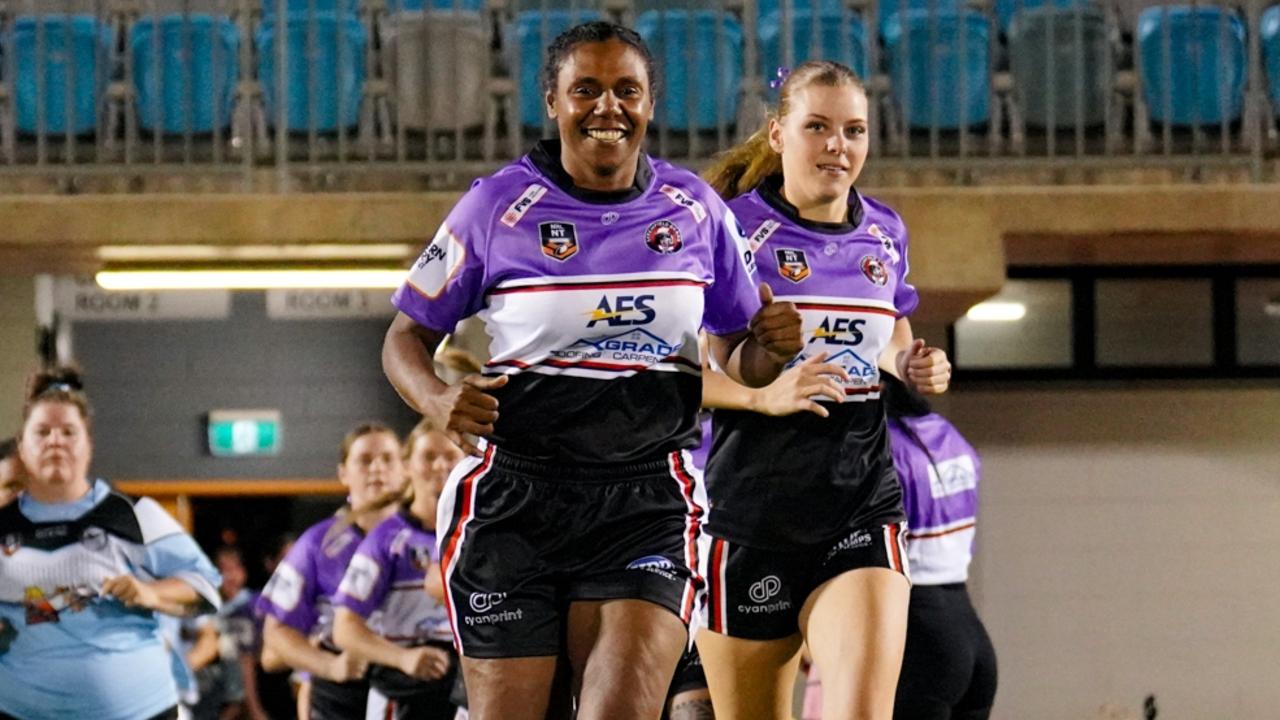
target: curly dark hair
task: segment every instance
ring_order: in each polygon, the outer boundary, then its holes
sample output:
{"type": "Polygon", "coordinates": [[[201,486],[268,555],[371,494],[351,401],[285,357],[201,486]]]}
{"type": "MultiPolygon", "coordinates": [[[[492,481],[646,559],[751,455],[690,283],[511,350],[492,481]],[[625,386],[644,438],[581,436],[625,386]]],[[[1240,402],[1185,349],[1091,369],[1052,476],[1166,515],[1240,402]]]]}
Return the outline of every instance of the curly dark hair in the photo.
{"type": "Polygon", "coordinates": [[[636,31],[618,24],[602,21],[592,21],[577,25],[566,30],[556,37],[547,48],[546,60],[541,72],[541,81],[544,92],[555,94],[558,74],[566,59],[576,46],[583,43],[602,42],[616,39],[633,48],[642,58],[648,78],[651,97],[657,97],[659,81],[655,68],[655,61],[646,43],[636,31]]]}

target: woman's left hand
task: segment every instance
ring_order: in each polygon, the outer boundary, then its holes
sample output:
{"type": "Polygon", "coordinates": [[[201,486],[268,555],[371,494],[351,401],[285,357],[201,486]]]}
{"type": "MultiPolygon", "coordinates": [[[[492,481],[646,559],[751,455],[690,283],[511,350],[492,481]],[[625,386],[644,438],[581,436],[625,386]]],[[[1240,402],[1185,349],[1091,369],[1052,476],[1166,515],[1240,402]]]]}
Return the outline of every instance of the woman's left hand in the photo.
{"type": "Polygon", "coordinates": [[[122,575],[105,580],[102,589],[102,595],[113,596],[129,607],[139,607],[153,609],[159,605],[159,596],[153,587],[149,584],[132,575],[122,575]]]}
{"type": "Polygon", "coordinates": [[[909,352],[900,353],[898,360],[899,375],[911,388],[922,394],[942,394],[948,389],[951,373],[951,365],[945,352],[941,349],[926,346],[925,340],[917,338],[913,342],[909,352]]]}

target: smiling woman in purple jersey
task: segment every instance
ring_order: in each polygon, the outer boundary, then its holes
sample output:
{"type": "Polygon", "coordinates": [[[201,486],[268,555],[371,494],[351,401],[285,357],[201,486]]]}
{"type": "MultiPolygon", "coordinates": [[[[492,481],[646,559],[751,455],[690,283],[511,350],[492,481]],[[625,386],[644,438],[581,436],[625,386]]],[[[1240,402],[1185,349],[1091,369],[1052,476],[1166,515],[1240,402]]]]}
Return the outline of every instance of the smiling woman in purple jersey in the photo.
{"type": "Polygon", "coordinates": [[[919,301],[908,281],[906,230],[897,213],[853,188],[868,153],[867,95],[854,71],[835,62],[817,61],[800,65],[782,84],[778,108],[763,129],[741,146],[730,151],[706,174],[747,230],[749,247],[764,281],[773,283],[778,299],[792,302],[803,317],[803,349],[789,360],[789,368],[832,367],[828,384],[809,376],[813,397],[807,412],[778,417],[762,413],[728,382],[707,383],[703,402],[716,410],[707,474],[711,512],[706,529],[710,535],[708,628],[698,640],[719,719],[787,718],[801,642],[807,642],[825,682],[825,718],[890,720],[902,652],[910,584],[904,563],[902,498],[889,453],[884,411],[879,399],[881,362],[923,392],[943,392],[951,371],[944,353],[913,339],[907,316],[919,301]]]}
{"type": "Polygon", "coordinates": [[[687,629],[702,587],[697,542],[705,509],[700,473],[690,468],[686,450],[696,444],[701,388],[697,332],[705,327],[716,362],[736,381],[766,385],[800,348],[800,314],[756,287],[752,259],[733,213],[697,176],[640,151],[654,108],[653,58],[635,31],[599,21],[570,28],[549,46],[543,80],[547,114],[557,124],[558,140],[540,142],[529,155],[477,183],[456,205],[393,299],[400,311],[383,344],[384,368],[399,393],[471,455],[452,474],[439,503],[445,595],[474,716],[483,720],[543,718],[559,653],[566,652],[573,667],[579,720],[655,720],[688,637],[687,629]],[[460,320],[479,315],[492,339],[486,370],[451,386],[438,379],[430,355],[460,320]]]}

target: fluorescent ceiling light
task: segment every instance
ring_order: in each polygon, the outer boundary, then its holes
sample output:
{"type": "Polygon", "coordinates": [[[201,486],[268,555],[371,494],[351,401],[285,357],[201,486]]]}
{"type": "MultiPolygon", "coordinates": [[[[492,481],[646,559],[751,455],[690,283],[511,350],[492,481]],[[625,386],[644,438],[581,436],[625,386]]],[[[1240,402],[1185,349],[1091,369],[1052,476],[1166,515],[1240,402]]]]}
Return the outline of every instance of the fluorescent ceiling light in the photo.
{"type": "Polygon", "coordinates": [[[98,285],[107,290],[183,290],[206,289],[305,289],[346,288],[362,289],[397,288],[403,283],[407,273],[405,269],[258,269],[216,270],[202,269],[198,270],[134,270],[100,271],[95,277],[98,285]]]}
{"type": "Polygon", "coordinates": [[[372,260],[403,261],[414,257],[418,249],[408,244],[385,243],[381,244],[302,244],[280,245],[151,245],[101,246],[96,253],[100,260],[111,263],[161,262],[168,261],[243,261],[372,260]]]}
{"type": "Polygon", "coordinates": [[[981,322],[1009,322],[1021,320],[1026,314],[1026,307],[1023,303],[989,301],[980,303],[970,308],[966,313],[966,317],[971,320],[981,322]]]}

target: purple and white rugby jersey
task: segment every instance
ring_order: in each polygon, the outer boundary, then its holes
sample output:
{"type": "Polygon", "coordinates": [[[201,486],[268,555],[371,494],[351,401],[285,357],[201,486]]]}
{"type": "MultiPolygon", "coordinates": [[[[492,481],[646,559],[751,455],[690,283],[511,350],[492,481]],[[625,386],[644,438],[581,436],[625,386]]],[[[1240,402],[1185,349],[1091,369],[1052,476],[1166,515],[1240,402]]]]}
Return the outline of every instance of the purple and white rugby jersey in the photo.
{"type": "Polygon", "coordinates": [[[332,642],[333,609],[331,599],[337,591],[349,563],[365,534],[356,526],[352,524],[333,537],[325,538],[338,517],[330,517],[308,528],[293,545],[266,585],[255,609],[262,616],[268,615],[310,637],[319,639],[327,650],[338,651],[332,642]]]}
{"type": "Polygon", "coordinates": [[[919,417],[893,418],[889,423],[893,459],[902,485],[908,524],[908,559],[913,581],[922,586],[966,582],[975,535],[981,465],[978,454],[953,425],[942,416],[935,413],[919,417]]]}
{"type": "Polygon", "coordinates": [[[543,141],[527,157],[476,183],[456,205],[392,299],[399,310],[429,329],[449,333],[460,320],[476,313],[492,339],[486,374],[510,374],[509,384],[493,393],[501,404],[492,442],[507,450],[536,459],[580,463],[628,463],[697,444],[701,384],[697,334],[702,327],[712,334],[726,335],[745,330],[759,305],[750,256],[739,224],[716,194],[690,171],[641,155],[634,188],[605,194],[576,188],[559,163],[559,141],[543,141]]]}
{"type": "Polygon", "coordinates": [[[424,528],[418,519],[402,510],[377,526],[360,544],[351,560],[333,601],[334,608],[347,608],[368,621],[370,627],[392,642],[408,647],[421,645],[430,641],[453,642],[448,616],[443,604],[424,591],[425,574],[439,555],[435,532],[424,528]]]}
{"type": "Polygon", "coordinates": [[[822,352],[849,372],[843,404],[824,399],[831,414],[828,419],[806,412],[778,419],[748,412],[717,410],[707,474],[711,510],[707,527],[710,534],[751,547],[816,546],[865,525],[901,521],[901,498],[888,453],[877,360],[891,339],[897,319],[911,313],[919,302],[917,292],[907,281],[907,233],[901,218],[889,207],[853,191],[847,223],[822,223],[805,220],[780,194],[781,177],[772,177],[755,190],[728,203],[746,229],[749,246],[758,267],[759,281],[768,283],[777,299],[793,302],[802,315],[805,344],[790,366],[822,352]]]}

